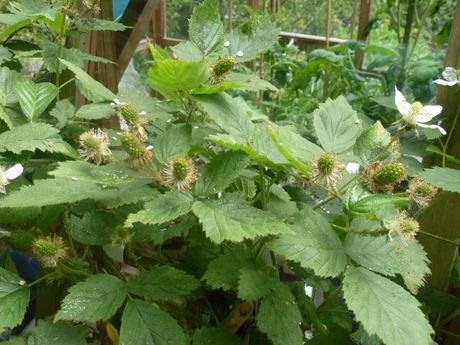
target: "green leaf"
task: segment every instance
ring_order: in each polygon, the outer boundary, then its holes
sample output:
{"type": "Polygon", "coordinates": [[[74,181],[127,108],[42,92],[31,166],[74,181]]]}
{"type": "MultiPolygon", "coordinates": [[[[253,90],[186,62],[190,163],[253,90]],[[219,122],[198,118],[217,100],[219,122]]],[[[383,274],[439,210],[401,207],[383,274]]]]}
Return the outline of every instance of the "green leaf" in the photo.
{"type": "Polygon", "coordinates": [[[425,316],[419,308],[420,304],[413,296],[397,284],[386,278],[362,268],[349,267],[346,271],[343,283],[343,289],[345,300],[348,306],[355,314],[357,321],[361,322],[367,332],[371,335],[375,334],[387,345],[431,345],[431,339],[430,335],[433,331],[425,316]]]}
{"type": "Polygon", "coordinates": [[[114,100],[116,97],[113,93],[99,82],[95,80],[79,67],[72,63],[63,59],[59,59],[59,61],[75,74],[75,78],[80,82],[77,85],[83,95],[89,100],[93,102],[110,101],[114,100]]]}
{"type": "Polygon", "coordinates": [[[129,279],[127,283],[127,290],[131,293],[143,296],[160,301],[174,300],[188,295],[200,286],[200,282],[192,276],[170,266],[161,266],[153,268],[149,271],[140,273],[140,274],[129,279]]]}
{"type": "Polygon", "coordinates": [[[34,185],[24,186],[18,190],[8,194],[0,199],[0,208],[29,207],[35,207],[71,203],[95,197],[102,191],[102,187],[93,183],[82,181],[74,181],[70,179],[43,179],[35,181],[34,185]]]}
{"type": "Polygon", "coordinates": [[[194,331],[192,339],[192,345],[244,345],[243,341],[239,338],[231,333],[227,332],[220,328],[207,327],[203,327],[194,331]]]}
{"type": "Polygon", "coordinates": [[[272,293],[263,298],[256,317],[257,326],[261,332],[265,333],[273,345],[302,345],[304,338],[299,326],[302,320],[297,304],[294,297],[287,286],[278,282],[272,293]]]}
{"type": "Polygon", "coordinates": [[[319,108],[313,114],[314,118],[313,122],[315,131],[319,141],[324,149],[336,153],[342,153],[351,148],[361,130],[361,126],[355,111],[351,107],[343,95],[334,100],[329,99],[324,103],[320,104],[319,108]]]}
{"type": "Polygon", "coordinates": [[[318,155],[324,152],[320,147],[312,143],[297,133],[287,126],[280,126],[276,128],[277,133],[279,142],[293,153],[296,158],[302,160],[300,161],[308,162],[314,159],[318,155]]]}
{"type": "MultiPolygon", "coordinates": [[[[193,44],[192,42],[188,41],[183,41],[178,44],[172,47],[171,48],[171,49],[176,57],[180,60],[193,61],[200,61],[204,59],[204,56],[200,49],[193,44]]],[[[154,55],[154,60],[159,60],[155,57],[154,55]]]]}
{"type": "Polygon", "coordinates": [[[251,206],[242,200],[234,199],[219,199],[221,200],[197,201],[193,204],[192,210],[199,219],[208,238],[215,243],[220,243],[226,240],[237,242],[242,241],[247,238],[254,238],[258,236],[265,236],[273,234],[286,233],[291,232],[290,228],[279,219],[274,216],[270,213],[251,206]]]}
{"type": "Polygon", "coordinates": [[[22,110],[29,120],[31,122],[41,115],[46,109],[58,94],[59,90],[55,85],[46,82],[42,83],[35,83],[29,80],[16,83],[16,91],[18,100],[22,110]]]}
{"type": "Polygon", "coordinates": [[[246,155],[240,152],[230,152],[232,151],[222,153],[217,156],[209,163],[204,168],[195,186],[194,193],[197,195],[204,195],[215,194],[225,190],[241,173],[249,163],[249,160],[246,155]]]}
{"type": "Polygon", "coordinates": [[[50,321],[38,320],[37,325],[32,330],[28,339],[28,344],[39,345],[86,345],[86,338],[89,332],[87,327],[83,326],[73,326],[62,321],[54,323],[50,321]]]}
{"type": "Polygon", "coordinates": [[[84,119],[89,120],[97,120],[111,117],[116,115],[115,109],[110,104],[106,103],[90,103],[92,104],[87,104],[78,109],[75,115],[76,118],[84,119]]]}
{"type": "Polygon", "coordinates": [[[402,208],[406,207],[409,203],[408,197],[399,196],[387,194],[374,194],[363,198],[358,201],[350,206],[349,211],[349,215],[353,217],[361,216],[365,216],[370,214],[374,214],[379,210],[385,209],[390,206],[393,206],[398,208],[402,208]]]}
{"type": "Polygon", "coordinates": [[[8,327],[12,328],[15,327],[21,323],[24,317],[29,301],[29,288],[24,286],[19,283],[22,281],[20,277],[0,267],[0,331],[1,331],[8,327]]]}
{"type": "Polygon", "coordinates": [[[78,19],[76,24],[79,31],[85,32],[90,31],[124,31],[127,27],[124,25],[122,23],[110,20],[105,20],[93,18],[84,18],[82,19],[78,19]]]}
{"type": "Polygon", "coordinates": [[[159,193],[150,187],[147,180],[136,180],[136,181],[129,183],[117,185],[112,188],[106,188],[99,191],[92,197],[96,200],[108,208],[115,208],[124,205],[132,204],[133,203],[149,201],[157,197],[159,193]]]}
{"type": "Polygon", "coordinates": [[[119,219],[108,213],[100,211],[94,211],[85,214],[82,218],[72,215],[70,219],[70,227],[72,238],[83,244],[92,245],[104,245],[112,242],[112,235],[114,232],[115,228],[119,223],[119,219]]]}
{"type": "Polygon", "coordinates": [[[50,111],[50,115],[57,119],[57,124],[55,125],[59,128],[64,128],[67,123],[70,119],[72,119],[75,114],[75,108],[71,102],[67,99],[65,99],[56,103],[55,107],[50,111]]]}
{"type": "Polygon", "coordinates": [[[7,105],[5,104],[17,103],[16,87],[17,83],[23,80],[21,74],[13,70],[11,70],[6,67],[0,67],[0,104],[7,105]]]}
{"type": "Polygon", "coordinates": [[[228,95],[224,93],[219,94],[194,96],[199,106],[209,115],[212,120],[218,124],[220,128],[231,134],[247,139],[251,138],[253,131],[253,126],[249,118],[239,106],[237,102],[228,95]]]}
{"type": "Polygon", "coordinates": [[[380,236],[376,237],[368,236],[364,236],[353,234],[348,234],[345,240],[344,247],[347,255],[357,263],[362,266],[370,270],[387,275],[392,276],[401,271],[402,265],[402,261],[398,254],[401,244],[397,241],[389,241],[387,236],[380,236]]]}
{"type": "Polygon", "coordinates": [[[430,274],[429,262],[430,262],[422,245],[415,240],[411,240],[404,243],[400,243],[400,250],[399,255],[401,263],[401,267],[399,272],[403,278],[405,285],[413,294],[417,294],[418,290],[425,284],[426,277],[430,274]]]}
{"type": "Polygon", "coordinates": [[[313,269],[316,275],[323,277],[334,277],[339,275],[344,270],[347,263],[347,258],[340,240],[327,221],[321,215],[309,208],[305,208],[295,219],[294,234],[282,234],[270,244],[270,248],[277,254],[285,256],[288,260],[292,260],[300,263],[302,267],[313,269]]]}
{"type": "Polygon", "coordinates": [[[4,122],[6,125],[8,129],[12,129],[14,126],[14,125],[10,118],[6,113],[3,107],[3,106],[0,105],[0,120],[4,122]]]}
{"type": "Polygon", "coordinates": [[[170,60],[166,60],[156,61],[155,65],[150,68],[148,74],[148,82],[151,87],[166,97],[175,98],[176,91],[185,90],[191,90],[200,86],[209,79],[209,70],[207,60],[196,61],[170,60]]]}
{"type": "Polygon", "coordinates": [[[162,224],[173,220],[188,213],[192,208],[193,198],[191,194],[171,191],[161,195],[152,201],[145,203],[144,209],[134,214],[130,214],[126,222],[127,225],[129,226],[137,222],[145,224],[162,224]]]}
{"type": "Polygon", "coordinates": [[[217,0],[205,0],[202,4],[196,6],[190,20],[189,31],[190,41],[202,52],[204,56],[218,57],[222,54],[224,42],[224,35],[222,22],[220,21],[219,4],[217,0]]]}
{"type": "Polygon", "coordinates": [[[67,178],[76,181],[81,181],[90,182],[107,186],[111,186],[128,183],[142,178],[139,173],[127,167],[111,164],[100,166],[84,161],[65,161],[63,162],[59,162],[57,169],[53,170],[49,174],[58,178],[67,178]]]}
{"type": "Polygon", "coordinates": [[[222,92],[231,89],[239,89],[244,88],[244,85],[240,83],[231,81],[223,81],[218,83],[210,85],[207,85],[196,88],[191,91],[192,95],[198,95],[213,94],[222,92]]]}
{"type": "Polygon", "coordinates": [[[176,320],[167,313],[161,310],[156,306],[150,304],[140,300],[129,300],[122,315],[120,337],[120,343],[124,345],[174,345],[186,345],[187,341],[182,328],[178,325],[176,320]]]}
{"type": "Polygon", "coordinates": [[[233,72],[225,79],[229,82],[235,82],[243,85],[241,89],[248,91],[262,91],[266,90],[273,91],[278,91],[278,88],[266,80],[260,79],[257,75],[238,72],[233,72]]]}
{"type": "Polygon", "coordinates": [[[447,191],[460,193],[460,170],[449,168],[435,167],[431,169],[427,169],[419,175],[426,181],[431,183],[437,187],[441,188],[447,191]]]}
{"type": "Polygon", "coordinates": [[[2,42],[2,43],[6,40],[16,32],[21,29],[33,23],[30,19],[23,19],[7,27],[2,31],[0,33],[0,42],[2,42]]]}
{"type": "Polygon", "coordinates": [[[248,24],[244,26],[245,30],[249,28],[249,32],[244,32],[240,29],[227,34],[226,39],[231,43],[228,47],[224,49],[224,54],[236,56],[239,62],[246,62],[252,60],[257,57],[263,52],[273,46],[277,42],[280,31],[274,24],[270,16],[253,16],[248,24]],[[238,51],[243,52],[243,56],[239,56],[238,51]]]}
{"type": "Polygon", "coordinates": [[[240,276],[240,272],[243,268],[256,270],[257,268],[251,251],[247,247],[237,245],[225,250],[224,254],[220,255],[209,263],[203,278],[210,286],[216,289],[221,288],[225,290],[229,290],[236,287],[240,276]]]}
{"type": "Polygon", "coordinates": [[[381,125],[380,121],[378,121],[372,126],[363,132],[357,139],[353,149],[354,155],[359,163],[362,165],[366,165],[372,163],[383,151],[390,143],[391,137],[390,133],[381,125]]]}
{"type": "Polygon", "coordinates": [[[94,322],[101,320],[109,320],[122,305],[126,297],[126,293],[123,281],[114,276],[106,274],[98,274],[74,285],[69,289],[69,293],[64,299],[61,304],[61,308],[56,315],[55,320],[70,320],[94,322]]]}
{"type": "Polygon", "coordinates": [[[73,148],[59,136],[59,130],[48,124],[42,123],[28,123],[26,124],[15,127],[9,131],[4,132],[0,134],[0,152],[10,151],[10,152],[18,154],[24,151],[32,151],[39,150],[45,152],[53,152],[62,153],[71,157],[75,157],[77,154],[73,148]]]}
{"type": "Polygon", "coordinates": [[[245,267],[240,270],[240,275],[238,283],[238,297],[244,300],[251,300],[256,301],[272,293],[272,291],[281,283],[276,279],[269,276],[264,272],[245,267]]]}
{"type": "Polygon", "coordinates": [[[192,137],[191,136],[192,131],[191,126],[187,125],[179,125],[168,128],[165,132],[158,136],[156,141],[154,143],[156,157],[160,163],[164,164],[168,162],[168,160],[174,157],[179,155],[183,155],[187,154],[190,149],[192,137]]]}

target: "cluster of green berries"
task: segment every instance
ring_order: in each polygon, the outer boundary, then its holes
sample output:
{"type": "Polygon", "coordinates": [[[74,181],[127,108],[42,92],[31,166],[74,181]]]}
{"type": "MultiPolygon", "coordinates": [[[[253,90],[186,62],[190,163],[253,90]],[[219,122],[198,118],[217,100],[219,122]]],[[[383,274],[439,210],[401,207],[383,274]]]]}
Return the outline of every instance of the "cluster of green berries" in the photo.
{"type": "Polygon", "coordinates": [[[404,178],[406,174],[406,170],[405,166],[401,163],[397,162],[393,162],[384,165],[379,168],[375,173],[373,177],[373,182],[379,186],[384,186],[392,184],[397,182],[404,178]]]}

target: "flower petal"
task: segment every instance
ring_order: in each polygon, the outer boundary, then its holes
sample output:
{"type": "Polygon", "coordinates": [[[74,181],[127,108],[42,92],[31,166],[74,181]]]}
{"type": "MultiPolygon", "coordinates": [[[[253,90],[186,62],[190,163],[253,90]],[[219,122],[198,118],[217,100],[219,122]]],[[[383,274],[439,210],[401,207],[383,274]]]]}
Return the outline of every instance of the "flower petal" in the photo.
{"type": "Polygon", "coordinates": [[[438,115],[442,112],[442,106],[436,105],[428,105],[423,107],[423,111],[421,114],[417,114],[415,117],[416,122],[419,123],[425,123],[429,121],[433,118],[438,115]]]}
{"type": "Polygon", "coordinates": [[[351,162],[347,164],[346,167],[347,172],[355,174],[359,172],[360,165],[357,163],[351,162]]]}
{"type": "Polygon", "coordinates": [[[23,172],[23,166],[20,164],[15,164],[14,166],[5,171],[5,176],[8,180],[12,180],[15,179],[20,176],[23,172]]]}
{"type": "Polygon", "coordinates": [[[445,130],[445,129],[438,125],[434,125],[419,123],[417,123],[418,126],[423,128],[427,128],[438,129],[441,133],[441,134],[445,135],[448,133],[445,130]]]}
{"type": "Polygon", "coordinates": [[[395,87],[395,104],[399,112],[404,116],[405,116],[408,114],[410,107],[410,105],[406,100],[403,94],[398,90],[396,86],[395,87]]]}

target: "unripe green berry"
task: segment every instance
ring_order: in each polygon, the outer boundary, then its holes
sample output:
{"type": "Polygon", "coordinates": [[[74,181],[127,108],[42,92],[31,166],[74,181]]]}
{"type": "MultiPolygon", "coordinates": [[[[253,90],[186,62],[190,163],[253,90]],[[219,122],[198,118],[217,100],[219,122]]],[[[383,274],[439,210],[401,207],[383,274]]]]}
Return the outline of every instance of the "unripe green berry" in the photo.
{"type": "Polygon", "coordinates": [[[428,197],[432,197],[436,192],[436,191],[431,184],[427,183],[422,183],[415,188],[415,193],[421,196],[428,197]]]}
{"type": "Polygon", "coordinates": [[[43,239],[38,239],[33,242],[33,251],[39,256],[47,257],[51,257],[56,255],[59,249],[55,242],[42,238],[43,239]]]}
{"type": "Polygon", "coordinates": [[[146,150],[144,144],[133,134],[129,132],[125,132],[120,136],[120,140],[123,147],[130,157],[137,159],[142,158],[144,155],[146,150]]]}
{"type": "Polygon", "coordinates": [[[187,176],[189,168],[189,164],[187,158],[186,158],[181,157],[174,160],[173,167],[173,177],[174,179],[179,181],[184,180],[187,176]]]}
{"type": "Polygon", "coordinates": [[[237,61],[235,57],[231,56],[227,56],[225,57],[221,57],[216,63],[213,67],[213,73],[216,77],[220,77],[231,71],[235,65],[237,61]]]}
{"type": "Polygon", "coordinates": [[[336,162],[336,155],[332,153],[327,152],[319,156],[317,163],[319,172],[320,171],[323,175],[329,175],[333,172],[336,162]]]}
{"type": "Polygon", "coordinates": [[[98,149],[100,141],[98,139],[93,133],[88,131],[88,132],[83,133],[80,137],[80,142],[83,147],[84,147],[89,151],[94,151],[98,149]]]}
{"type": "Polygon", "coordinates": [[[35,240],[35,239],[34,235],[27,231],[21,230],[16,230],[11,233],[9,239],[10,244],[14,247],[21,250],[27,250],[31,248],[35,240]]]}
{"type": "Polygon", "coordinates": [[[402,220],[401,220],[399,224],[401,231],[402,232],[408,234],[413,234],[418,232],[420,228],[419,224],[415,219],[411,218],[406,218],[402,220]]]}
{"type": "Polygon", "coordinates": [[[130,103],[123,103],[119,105],[119,107],[121,115],[125,121],[129,124],[133,124],[137,122],[139,118],[139,114],[135,106],[130,103]]]}
{"type": "Polygon", "coordinates": [[[389,163],[383,166],[378,169],[373,178],[375,183],[380,186],[383,186],[387,185],[392,184],[401,180],[406,175],[406,170],[405,166],[401,163],[397,162],[392,162],[394,163],[389,163]]]}

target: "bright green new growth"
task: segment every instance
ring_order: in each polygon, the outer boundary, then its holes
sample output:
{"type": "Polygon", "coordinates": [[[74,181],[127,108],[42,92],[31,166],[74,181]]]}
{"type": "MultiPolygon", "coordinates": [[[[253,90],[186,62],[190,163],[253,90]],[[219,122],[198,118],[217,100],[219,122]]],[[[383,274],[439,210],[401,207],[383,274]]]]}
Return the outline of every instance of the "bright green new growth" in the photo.
{"type": "Polygon", "coordinates": [[[10,244],[14,247],[21,250],[27,250],[31,248],[35,240],[35,236],[28,231],[22,230],[17,230],[12,232],[11,233],[9,239],[10,244]]]}
{"type": "Polygon", "coordinates": [[[395,183],[403,179],[406,173],[406,168],[402,163],[396,162],[392,162],[394,163],[389,163],[379,168],[376,172],[373,178],[374,182],[379,186],[383,186],[395,183]]]}

